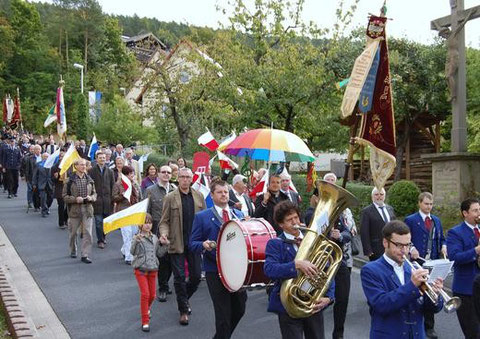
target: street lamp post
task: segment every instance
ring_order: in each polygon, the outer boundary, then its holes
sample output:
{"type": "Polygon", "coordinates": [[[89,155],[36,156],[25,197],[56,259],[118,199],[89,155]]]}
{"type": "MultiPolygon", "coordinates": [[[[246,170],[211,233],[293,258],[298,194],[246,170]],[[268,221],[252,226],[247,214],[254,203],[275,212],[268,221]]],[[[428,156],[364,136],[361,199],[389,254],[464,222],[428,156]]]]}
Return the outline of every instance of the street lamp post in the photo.
{"type": "Polygon", "coordinates": [[[80,78],[81,86],[81,92],[83,95],[84,91],[83,80],[84,75],[83,71],[84,73],[84,66],[80,64],[76,63],[74,63],[73,66],[78,69],[80,69],[81,75],[81,80],[80,78]]]}

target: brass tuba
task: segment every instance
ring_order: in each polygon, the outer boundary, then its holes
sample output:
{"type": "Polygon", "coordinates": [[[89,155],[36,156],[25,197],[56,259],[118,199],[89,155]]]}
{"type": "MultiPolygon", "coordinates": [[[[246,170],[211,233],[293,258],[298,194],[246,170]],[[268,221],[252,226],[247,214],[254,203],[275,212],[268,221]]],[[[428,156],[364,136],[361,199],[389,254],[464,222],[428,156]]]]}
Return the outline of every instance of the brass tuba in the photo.
{"type": "Polygon", "coordinates": [[[306,228],[298,227],[306,232],[298,250],[295,259],[308,260],[317,267],[319,274],[313,280],[300,271],[296,278],[285,280],[282,284],[280,292],[281,301],[287,312],[292,318],[304,318],[313,314],[313,307],[325,294],[338,269],[342,259],[343,251],[336,243],[327,238],[344,208],[357,205],[358,201],[351,193],[340,187],[322,180],[317,180],[316,184],[319,194],[319,201],[310,225],[306,228]]]}

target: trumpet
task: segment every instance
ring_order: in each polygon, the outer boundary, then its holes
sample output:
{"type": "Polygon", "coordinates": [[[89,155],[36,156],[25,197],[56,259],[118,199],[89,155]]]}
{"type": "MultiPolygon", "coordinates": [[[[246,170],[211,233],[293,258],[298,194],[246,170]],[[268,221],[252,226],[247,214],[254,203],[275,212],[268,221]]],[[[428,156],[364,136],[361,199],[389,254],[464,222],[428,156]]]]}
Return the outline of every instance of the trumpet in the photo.
{"type": "MultiPolygon", "coordinates": [[[[461,301],[459,297],[450,297],[442,288],[437,292],[434,290],[432,285],[427,282],[421,283],[420,289],[434,304],[438,304],[439,297],[441,296],[444,301],[444,311],[447,313],[452,313],[456,311],[461,306],[461,301]]],[[[404,259],[407,264],[411,267],[412,271],[415,271],[421,268],[417,262],[414,262],[415,266],[404,254],[404,259]]],[[[428,281],[428,274],[427,279],[428,281]]]]}

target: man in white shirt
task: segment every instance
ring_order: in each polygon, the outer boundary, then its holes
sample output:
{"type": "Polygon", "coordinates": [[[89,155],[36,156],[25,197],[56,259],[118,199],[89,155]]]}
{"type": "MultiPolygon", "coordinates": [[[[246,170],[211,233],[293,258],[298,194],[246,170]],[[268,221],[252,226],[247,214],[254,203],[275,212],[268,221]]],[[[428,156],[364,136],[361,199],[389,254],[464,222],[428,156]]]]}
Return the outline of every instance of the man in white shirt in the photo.
{"type": "Polygon", "coordinates": [[[228,205],[242,211],[245,216],[253,216],[255,208],[250,198],[246,192],[246,182],[247,178],[240,174],[238,174],[233,177],[231,189],[229,191],[229,200],[228,205]]]}
{"type": "Polygon", "coordinates": [[[301,201],[298,193],[291,189],[291,175],[285,172],[280,173],[281,181],[281,187],[280,191],[286,195],[292,203],[293,202],[298,207],[301,201]]]}
{"type": "MultiPolygon", "coordinates": [[[[382,244],[385,250],[378,260],[366,264],[361,271],[361,280],[363,289],[369,305],[371,318],[370,338],[425,338],[425,334],[423,314],[427,309],[437,313],[443,308],[443,301],[441,296],[435,304],[423,293],[421,289],[428,279],[428,270],[422,269],[413,270],[404,261],[411,247],[411,236],[409,228],[402,221],[394,220],[386,224],[382,231],[382,244]]],[[[443,281],[439,277],[432,285],[433,289],[437,292],[443,288],[443,281]]]]}
{"type": "Polygon", "coordinates": [[[368,257],[371,262],[381,257],[384,252],[384,249],[382,245],[382,229],[387,222],[395,219],[395,216],[393,208],[385,203],[386,194],[383,188],[380,190],[375,187],[372,191],[372,204],[363,209],[361,213],[361,237],[364,254],[368,257]]]}

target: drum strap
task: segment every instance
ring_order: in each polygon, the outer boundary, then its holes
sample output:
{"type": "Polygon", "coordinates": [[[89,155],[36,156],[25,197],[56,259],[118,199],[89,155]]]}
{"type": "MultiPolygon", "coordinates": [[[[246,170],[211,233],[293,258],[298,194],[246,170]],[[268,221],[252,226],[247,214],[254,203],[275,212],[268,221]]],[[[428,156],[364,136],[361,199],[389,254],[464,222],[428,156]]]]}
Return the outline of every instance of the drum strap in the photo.
{"type": "MultiPolygon", "coordinates": [[[[224,222],[223,217],[219,215],[214,205],[211,209],[212,213],[213,213],[220,223],[221,224],[225,223],[224,222]]],[[[237,220],[239,219],[233,211],[231,211],[231,216],[232,216],[231,220],[237,220]]]]}

